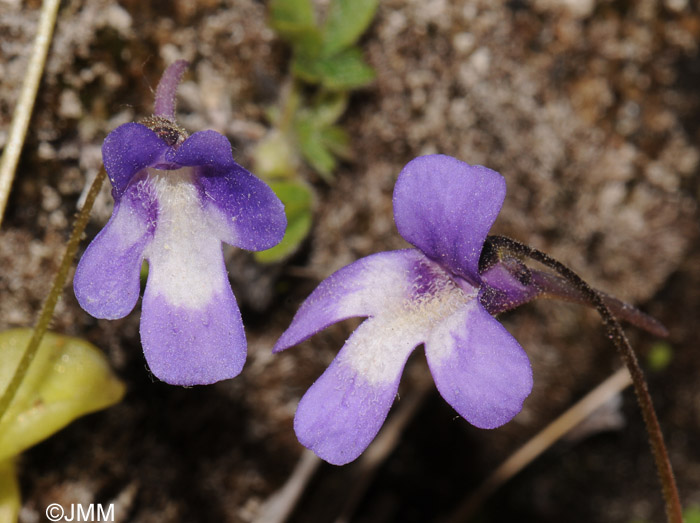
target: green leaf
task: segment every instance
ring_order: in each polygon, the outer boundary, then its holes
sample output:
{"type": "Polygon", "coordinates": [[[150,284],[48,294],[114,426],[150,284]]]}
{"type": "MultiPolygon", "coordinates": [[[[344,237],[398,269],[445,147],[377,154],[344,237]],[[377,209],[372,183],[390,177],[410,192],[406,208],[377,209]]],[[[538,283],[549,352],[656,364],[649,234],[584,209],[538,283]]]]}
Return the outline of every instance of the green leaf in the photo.
{"type": "Polygon", "coordinates": [[[288,222],[287,228],[283,240],[273,248],[255,253],[256,260],[263,263],[270,263],[282,260],[295,252],[310,230],[312,221],[313,194],[310,188],[302,182],[296,181],[281,181],[269,183],[271,187],[284,204],[288,222]]]}
{"type": "Polygon", "coordinates": [[[370,25],[379,4],[379,0],[331,0],[328,13],[324,27],[324,36],[323,55],[327,57],[335,54],[354,44],[370,25]]]}
{"type": "Polygon", "coordinates": [[[316,61],[313,69],[323,85],[327,88],[333,90],[348,90],[364,86],[372,82],[375,77],[375,72],[364,60],[361,51],[357,48],[352,48],[344,50],[340,53],[333,56],[316,61]]]}
{"type": "Polygon", "coordinates": [[[352,150],[350,146],[350,140],[346,131],[342,128],[338,126],[329,126],[321,130],[321,139],[323,144],[335,155],[345,160],[349,160],[352,159],[352,150]]]}
{"type": "Polygon", "coordinates": [[[696,506],[690,506],[684,510],[683,517],[685,523],[700,523],[700,507],[696,506]]]}
{"type": "Polygon", "coordinates": [[[332,181],[332,175],[337,163],[335,158],[323,143],[320,130],[314,122],[312,113],[305,113],[299,115],[295,122],[295,130],[299,148],[303,157],[315,171],[323,177],[328,182],[332,181]]]}
{"type": "Polygon", "coordinates": [[[348,104],[348,93],[341,91],[325,92],[314,104],[311,110],[317,126],[325,126],[333,124],[342,116],[346,109],[348,104]]]}
{"type": "Polygon", "coordinates": [[[270,24],[274,30],[284,38],[294,41],[298,34],[310,28],[315,28],[316,24],[313,7],[310,0],[271,0],[269,7],[270,19],[270,24]]]}
{"type": "MultiPolygon", "coordinates": [[[[13,457],[27,448],[48,437],[82,415],[105,408],[121,400],[125,391],[124,385],[112,372],[103,353],[94,346],[83,340],[51,333],[46,333],[34,360],[14,399],[0,423],[0,461],[13,457]]],[[[5,391],[32,335],[32,329],[15,329],[0,333],[0,391],[5,391]]]]}
{"type": "Polygon", "coordinates": [[[296,53],[292,60],[291,67],[291,72],[294,77],[304,82],[311,84],[318,84],[321,80],[320,73],[318,69],[318,58],[319,57],[302,53],[296,53]]]}
{"type": "Polygon", "coordinates": [[[0,462],[0,522],[6,523],[17,522],[21,505],[20,491],[13,459],[8,459],[0,462]]]}

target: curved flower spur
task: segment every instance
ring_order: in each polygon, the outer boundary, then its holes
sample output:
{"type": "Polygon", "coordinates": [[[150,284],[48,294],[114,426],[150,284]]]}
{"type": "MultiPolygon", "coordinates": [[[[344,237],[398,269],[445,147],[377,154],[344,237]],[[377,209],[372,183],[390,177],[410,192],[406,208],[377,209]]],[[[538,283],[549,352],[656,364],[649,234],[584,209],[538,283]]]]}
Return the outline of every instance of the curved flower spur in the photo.
{"type": "Polygon", "coordinates": [[[231,146],[226,137],[212,130],[198,132],[189,137],[175,122],[175,92],[188,63],[178,60],[166,69],[157,89],[154,115],[140,123],[126,123],[107,135],[102,148],[104,165],[113,187],[114,207],[111,219],[88,247],[78,265],[74,279],[74,290],[81,307],[96,318],[115,319],[124,317],[134,308],[140,293],[140,269],[144,257],[149,263],[149,274],[143,299],[140,331],[145,356],[153,375],[167,383],[179,385],[208,384],[240,374],[246,357],[246,340],[240,313],[228,279],[222,252],[222,242],[250,250],[264,250],[279,243],[287,226],[282,203],[268,186],[234,161],[231,146]]]}
{"type": "MultiPolygon", "coordinates": [[[[505,179],[498,173],[482,166],[472,166],[448,156],[430,155],[411,160],[398,176],[393,198],[395,223],[402,237],[417,248],[373,254],[342,268],[323,281],[305,301],[273,349],[275,353],[291,347],[332,324],[351,317],[369,316],[353,333],[330,366],[303,396],[297,409],[294,426],[300,442],[329,463],[341,465],[356,459],[375,437],[385,419],[397,393],[400,377],[409,355],[419,345],[424,343],[427,362],[441,396],[465,419],[479,428],[495,428],[514,418],[532,389],[533,379],[529,359],[519,344],[492,315],[515,307],[545,294],[587,304],[587,300],[564,280],[552,274],[528,269],[516,259],[501,255],[493,248],[481,253],[505,197],[505,179]]],[[[637,309],[607,297],[607,304],[621,317],[661,333],[664,329],[637,309]]]]}

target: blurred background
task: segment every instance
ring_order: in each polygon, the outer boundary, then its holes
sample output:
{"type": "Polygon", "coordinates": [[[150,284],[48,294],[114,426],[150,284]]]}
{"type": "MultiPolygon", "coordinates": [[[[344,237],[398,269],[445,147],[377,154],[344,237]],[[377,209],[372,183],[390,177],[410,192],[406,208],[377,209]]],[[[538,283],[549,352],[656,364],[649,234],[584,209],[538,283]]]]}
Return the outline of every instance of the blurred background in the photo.
{"type": "MultiPolygon", "coordinates": [[[[51,329],[87,339],[103,350],[128,389],[123,403],[82,419],[24,454],[19,463],[23,522],[43,521],[49,503],[115,503],[118,522],[259,521],[271,496],[288,481],[303,452],[291,424],[298,399],[329,364],[358,321],[346,321],[277,356],[270,350],[301,302],[324,277],[361,256],[406,246],[394,227],[391,203],[393,185],[403,165],[418,154],[443,153],[502,172],[509,186],[504,206],[493,230],[541,249],[569,265],[594,286],[640,307],[662,321],[671,333],[665,343],[630,327],[628,333],[645,367],[685,507],[700,506],[700,404],[697,320],[700,314],[700,252],[697,203],[700,192],[700,8],[689,0],[383,0],[358,45],[376,77],[351,93],[339,123],[350,141],[331,178],[321,176],[302,160],[295,169],[315,195],[310,233],[290,257],[262,264],[248,252],[225,250],[232,285],[241,307],[249,343],[249,358],[240,377],[208,387],[178,388],[155,381],[147,371],[138,336],[139,313],[117,321],[96,320],[82,311],[67,288],[51,329]]],[[[110,129],[151,114],[154,89],[166,65],[181,57],[192,62],[178,97],[179,122],[190,132],[213,128],[230,138],[237,162],[253,170],[255,148],[272,129],[266,110],[279,102],[289,81],[292,51],[270,26],[266,2],[250,0],[65,0],[61,5],[56,31],[0,238],[0,329],[31,325],[47,291],[80,198],[101,165],[100,144],[110,129]]],[[[321,465],[301,485],[289,522],[427,522],[447,520],[500,462],[622,365],[592,309],[543,299],[501,317],[531,358],[536,385],[518,417],[499,430],[480,430],[461,420],[432,387],[422,350],[411,356],[393,411],[405,414],[405,424],[380,464],[321,465]]],[[[544,455],[481,503],[476,522],[649,522],[663,520],[662,498],[642,421],[632,390],[626,390],[593,425],[551,446],[544,455]]],[[[38,21],[40,1],[0,0],[0,147],[4,145],[38,21]]],[[[109,219],[113,202],[105,186],[93,211],[86,238],[92,238],[109,219]]],[[[328,1],[315,4],[321,18],[328,1]]]]}

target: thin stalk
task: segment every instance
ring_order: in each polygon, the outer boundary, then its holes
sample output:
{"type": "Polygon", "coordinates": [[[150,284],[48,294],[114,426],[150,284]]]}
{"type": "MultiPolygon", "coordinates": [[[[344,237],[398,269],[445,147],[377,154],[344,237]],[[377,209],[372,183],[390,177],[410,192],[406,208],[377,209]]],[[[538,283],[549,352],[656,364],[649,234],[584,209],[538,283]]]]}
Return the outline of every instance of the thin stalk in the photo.
{"type": "Polygon", "coordinates": [[[24,142],[51,40],[60,0],[44,0],[37,33],[18,101],[15,108],[6,143],[0,162],[0,225],[2,220],[9,196],[19,158],[24,142]]]}
{"type": "Polygon", "coordinates": [[[38,350],[41,341],[47,330],[54,313],[56,305],[62,293],[65,283],[79,244],[81,236],[87,224],[91,210],[106,176],[104,167],[98,173],[90,188],[83,206],[78,213],[58,270],[53,281],[52,286],[40,312],[31,338],[8,386],[0,399],[0,421],[4,416],[16,394],[38,350]]]}
{"type": "Polygon", "coordinates": [[[631,376],[646,427],[659,478],[661,482],[663,495],[665,501],[667,520],[671,523],[683,523],[682,508],[672,468],[656,413],[649,393],[644,375],[636,356],[621,326],[606,304],[601,294],[590,286],[574,272],[565,265],[544,253],[510,238],[499,236],[489,236],[487,240],[495,247],[509,252],[517,256],[524,256],[539,262],[555,271],[578,288],[595,307],[599,313],[607,330],[608,335],[618,350],[631,376]]]}

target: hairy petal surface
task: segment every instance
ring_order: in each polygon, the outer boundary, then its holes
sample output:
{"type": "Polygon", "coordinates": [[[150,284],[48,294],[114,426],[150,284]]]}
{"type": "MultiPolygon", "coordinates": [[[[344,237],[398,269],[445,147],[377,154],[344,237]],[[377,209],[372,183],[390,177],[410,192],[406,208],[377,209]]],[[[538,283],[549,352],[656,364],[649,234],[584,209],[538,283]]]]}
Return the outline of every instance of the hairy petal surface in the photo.
{"type": "Polygon", "coordinates": [[[519,344],[498,321],[491,317],[477,300],[473,300],[446,319],[433,330],[426,343],[426,357],[437,387],[444,399],[463,417],[472,424],[481,428],[495,428],[511,420],[522,408],[523,401],[530,394],[533,382],[531,369],[527,355],[519,344]]]}
{"type": "Polygon", "coordinates": [[[435,286],[448,285],[449,278],[441,268],[414,249],[378,253],[361,259],[337,271],[323,281],[302,304],[289,327],[275,345],[273,352],[278,352],[297,344],[334,323],[348,318],[381,315],[407,317],[407,308],[418,308],[435,286]]]}
{"type": "Polygon", "coordinates": [[[342,465],[354,460],[366,449],[381,428],[396,395],[402,371],[409,355],[420,342],[415,333],[393,330],[381,318],[370,318],[361,324],[352,335],[331,365],[306,393],[301,400],[295,416],[294,427],[299,441],[329,463],[342,465]]]}
{"type": "Polygon", "coordinates": [[[202,199],[205,205],[217,209],[219,213],[212,213],[217,219],[211,223],[222,241],[241,248],[254,251],[267,249],[280,242],[286,229],[286,217],[283,204],[268,185],[238,164],[233,160],[231,146],[225,136],[213,131],[202,131],[192,135],[170,157],[172,162],[185,166],[197,166],[198,183],[202,191],[202,199]]]}
{"type": "Polygon", "coordinates": [[[149,275],[142,308],[141,335],[145,356],[153,373],[160,379],[168,383],[182,385],[206,384],[234,377],[241,371],[246,356],[246,341],[239,311],[228,280],[219,239],[212,235],[208,227],[211,211],[201,202],[200,193],[191,181],[195,175],[191,168],[183,168],[177,171],[149,170],[149,182],[158,205],[159,216],[154,238],[144,253],[149,262],[149,275]]]}
{"type": "Polygon", "coordinates": [[[478,262],[485,239],[499,212],[505,197],[505,181],[499,173],[481,166],[472,166],[449,156],[439,155],[430,155],[417,158],[408,163],[401,172],[395,186],[393,201],[395,221],[400,234],[429,258],[477,287],[481,281],[478,270],[478,262]]]}
{"type": "Polygon", "coordinates": [[[133,176],[147,167],[155,165],[163,161],[166,154],[169,150],[169,146],[152,131],[144,125],[132,122],[121,125],[114,130],[106,137],[102,147],[103,162],[113,188],[112,194],[116,202],[122,196],[133,176]]]}
{"type": "MultiPolygon", "coordinates": [[[[140,330],[144,353],[150,369],[157,378],[169,384],[187,386],[209,384],[237,376],[242,370],[246,357],[246,340],[239,310],[228,281],[222,283],[221,293],[212,295],[211,300],[195,308],[174,305],[150,284],[144,296],[140,330]]],[[[225,274],[225,269],[217,267],[216,271],[225,274]]]]}
{"type": "Polygon", "coordinates": [[[120,200],[116,202],[112,216],[107,224],[90,244],[78,264],[73,282],[75,295],[82,308],[94,317],[106,319],[115,319],[124,317],[133,309],[138,299],[140,290],[140,272],[144,250],[153,237],[157,210],[149,195],[142,192],[142,182],[137,182],[129,188],[120,200]]]}

